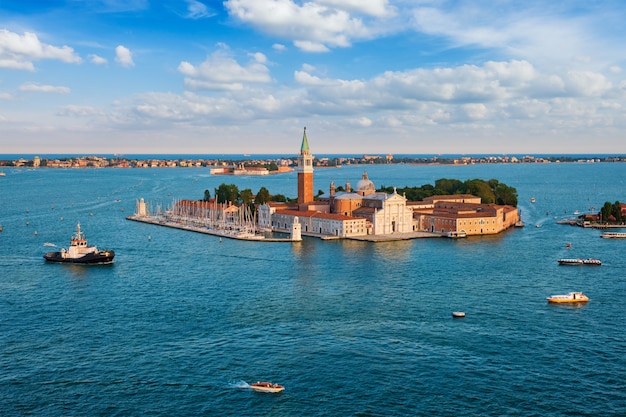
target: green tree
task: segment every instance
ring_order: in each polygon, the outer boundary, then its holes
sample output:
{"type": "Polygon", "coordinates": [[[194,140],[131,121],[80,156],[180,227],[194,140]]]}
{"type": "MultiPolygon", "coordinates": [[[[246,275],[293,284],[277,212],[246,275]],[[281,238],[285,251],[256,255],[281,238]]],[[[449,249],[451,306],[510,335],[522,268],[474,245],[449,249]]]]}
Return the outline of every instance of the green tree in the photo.
{"type": "Polygon", "coordinates": [[[463,187],[463,183],[459,180],[453,179],[447,179],[443,178],[435,181],[435,189],[443,190],[446,195],[450,195],[458,193],[463,187]]]}
{"type": "Polygon", "coordinates": [[[517,206],[518,201],[517,194],[517,190],[513,187],[506,186],[505,184],[497,184],[494,191],[496,198],[496,204],[506,205],[517,206]]]}
{"type": "Polygon", "coordinates": [[[204,192],[204,196],[203,201],[210,201],[211,197],[210,191],[207,188],[204,192]]]}
{"type": "Polygon", "coordinates": [[[465,182],[467,189],[467,193],[480,197],[483,204],[491,204],[496,202],[495,195],[491,189],[488,183],[482,180],[478,179],[468,180],[465,182]]]}
{"type": "Polygon", "coordinates": [[[254,200],[254,203],[259,205],[267,203],[271,198],[271,196],[269,192],[266,187],[261,187],[257,193],[254,200]]]}
{"type": "Polygon", "coordinates": [[[235,204],[239,198],[239,191],[237,186],[233,184],[228,184],[223,183],[215,190],[215,194],[218,203],[225,203],[230,202],[233,204],[235,204]]]}
{"type": "Polygon", "coordinates": [[[604,223],[608,222],[610,219],[613,207],[613,206],[609,201],[605,202],[605,203],[600,211],[601,221],[604,223]]]}
{"type": "Polygon", "coordinates": [[[616,222],[621,223],[623,220],[621,213],[621,204],[618,200],[613,204],[612,208],[611,213],[615,219],[616,222]]]}
{"type": "Polygon", "coordinates": [[[282,194],[276,194],[271,196],[271,201],[280,202],[287,202],[287,198],[282,194]]]}
{"type": "Polygon", "coordinates": [[[254,200],[254,196],[250,188],[242,190],[239,194],[239,199],[242,203],[246,205],[250,205],[254,200]]]}

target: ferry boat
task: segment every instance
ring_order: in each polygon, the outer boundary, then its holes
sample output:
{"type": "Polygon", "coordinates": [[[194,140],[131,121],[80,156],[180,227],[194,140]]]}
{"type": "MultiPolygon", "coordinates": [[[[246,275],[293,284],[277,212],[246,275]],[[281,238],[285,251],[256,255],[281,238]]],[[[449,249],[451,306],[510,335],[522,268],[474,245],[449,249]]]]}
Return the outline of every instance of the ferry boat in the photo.
{"type": "Polygon", "coordinates": [[[80,230],[80,224],[79,222],[75,233],[71,238],[69,249],[62,248],[61,251],[51,252],[46,253],[43,257],[47,262],[64,263],[87,264],[111,264],[115,255],[114,250],[98,250],[96,246],[88,246],[84,233],[80,230]]]}
{"type": "Polygon", "coordinates": [[[465,230],[462,230],[458,231],[451,231],[447,232],[446,236],[449,238],[454,238],[452,239],[459,238],[463,238],[467,237],[467,234],[465,230]]]}
{"type": "Polygon", "coordinates": [[[274,393],[280,392],[284,390],[284,388],[282,385],[270,383],[271,382],[263,382],[259,381],[250,385],[251,389],[255,390],[256,391],[274,393]]]}
{"type": "Polygon", "coordinates": [[[577,258],[579,259],[559,259],[558,261],[559,265],[584,265],[599,266],[602,264],[600,260],[594,259],[593,258],[583,259],[577,258]]]}
{"type": "Polygon", "coordinates": [[[581,292],[571,292],[565,295],[553,295],[547,298],[548,303],[577,303],[588,302],[589,298],[581,292]]]}
{"type": "Polygon", "coordinates": [[[626,238],[626,232],[605,232],[600,235],[601,238],[610,239],[622,238],[626,238]]]}

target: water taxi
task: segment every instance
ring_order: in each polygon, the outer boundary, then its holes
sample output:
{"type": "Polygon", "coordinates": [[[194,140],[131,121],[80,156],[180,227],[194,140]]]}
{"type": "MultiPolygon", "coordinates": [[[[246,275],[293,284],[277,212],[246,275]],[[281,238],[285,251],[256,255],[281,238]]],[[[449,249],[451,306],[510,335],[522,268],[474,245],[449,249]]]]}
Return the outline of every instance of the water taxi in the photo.
{"type": "Polygon", "coordinates": [[[626,232],[605,232],[600,235],[601,238],[610,239],[622,238],[626,238],[626,232]]]}
{"type": "Polygon", "coordinates": [[[599,266],[603,263],[599,260],[591,258],[585,259],[576,258],[578,259],[559,259],[558,261],[559,265],[584,265],[599,266]]]}
{"type": "Polygon", "coordinates": [[[80,223],[78,223],[76,232],[71,238],[69,249],[62,248],[61,251],[51,252],[44,254],[44,259],[49,262],[62,263],[87,264],[111,264],[116,253],[112,250],[98,250],[96,246],[88,246],[84,233],[80,230],[80,223]]]}
{"type": "Polygon", "coordinates": [[[571,292],[565,295],[553,295],[547,298],[548,303],[577,303],[588,302],[589,298],[581,292],[571,292]]]}
{"type": "Polygon", "coordinates": [[[250,388],[256,391],[263,392],[276,393],[280,392],[284,390],[284,388],[282,385],[270,383],[271,382],[263,382],[259,381],[250,385],[250,388]]]}
{"type": "Polygon", "coordinates": [[[467,237],[467,234],[465,230],[462,230],[458,231],[451,231],[447,232],[446,237],[455,239],[458,238],[463,238],[467,237]]]}

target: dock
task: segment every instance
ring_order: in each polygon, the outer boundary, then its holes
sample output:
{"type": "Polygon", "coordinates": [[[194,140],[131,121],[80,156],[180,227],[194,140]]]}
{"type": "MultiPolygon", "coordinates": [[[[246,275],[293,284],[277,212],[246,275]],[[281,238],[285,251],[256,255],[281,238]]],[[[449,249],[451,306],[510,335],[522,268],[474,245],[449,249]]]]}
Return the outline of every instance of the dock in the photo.
{"type": "Polygon", "coordinates": [[[199,233],[238,240],[265,242],[296,242],[299,240],[294,240],[288,237],[286,238],[281,238],[267,237],[263,235],[248,232],[244,232],[237,230],[213,229],[208,227],[169,221],[162,217],[152,216],[142,216],[134,214],[126,217],[127,220],[151,224],[199,233]]]}

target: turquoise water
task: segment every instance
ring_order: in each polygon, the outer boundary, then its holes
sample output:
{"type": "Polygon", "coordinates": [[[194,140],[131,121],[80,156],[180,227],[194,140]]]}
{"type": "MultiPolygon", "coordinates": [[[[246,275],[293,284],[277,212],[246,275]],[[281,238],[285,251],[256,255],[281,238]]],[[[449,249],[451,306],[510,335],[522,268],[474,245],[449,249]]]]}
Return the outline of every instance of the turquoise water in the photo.
{"type": "Polygon", "coordinates": [[[189,415],[340,416],[440,415],[445,416],[626,415],[625,257],[626,241],[599,239],[600,231],[555,224],[558,219],[616,200],[625,201],[626,164],[587,164],[440,166],[350,166],[315,171],[315,189],[327,190],[331,180],[356,184],[365,168],[376,185],[422,185],[440,178],[493,178],[517,188],[525,227],[494,236],[458,240],[430,239],[383,243],[306,239],[299,244],[243,242],[127,221],[138,197],[166,206],[175,198],[202,198],[205,188],[212,191],[222,183],[296,196],[295,173],[266,177],[214,177],[205,169],[169,169],[3,170],[8,174],[0,179],[0,350],[0,415],[72,416],[189,415]],[[87,267],[44,263],[45,241],[65,247],[78,221],[92,245],[117,251],[113,266],[87,267]],[[580,307],[547,305],[545,296],[576,290],[584,291],[592,301],[580,307]],[[595,257],[604,261],[601,267],[563,267],[555,262],[561,257],[595,257]],[[254,393],[246,384],[264,379],[286,385],[281,394],[254,393]],[[452,319],[452,311],[466,311],[465,319],[452,319]]]}

